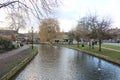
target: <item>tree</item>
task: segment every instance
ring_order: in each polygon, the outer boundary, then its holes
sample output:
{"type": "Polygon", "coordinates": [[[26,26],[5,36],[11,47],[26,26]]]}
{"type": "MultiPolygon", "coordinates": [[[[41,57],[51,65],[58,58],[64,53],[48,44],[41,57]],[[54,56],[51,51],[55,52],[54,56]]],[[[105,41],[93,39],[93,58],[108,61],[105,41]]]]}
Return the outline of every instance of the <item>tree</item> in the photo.
{"type": "Polygon", "coordinates": [[[80,34],[81,33],[80,37],[84,39],[86,38],[87,40],[87,38],[91,39],[95,39],[99,41],[99,51],[101,51],[101,41],[102,39],[111,38],[109,37],[110,35],[109,36],[108,31],[109,27],[111,27],[112,22],[110,18],[106,17],[100,17],[96,15],[87,15],[83,17],[78,21],[78,26],[77,24],[78,29],[75,30],[79,30],[80,34]]]}
{"type": "Polygon", "coordinates": [[[9,28],[17,31],[18,34],[19,29],[25,29],[26,23],[24,18],[23,17],[23,16],[16,12],[17,13],[12,13],[8,15],[10,16],[7,16],[7,18],[9,21],[9,28]]]}
{"type": "Polygon", "coordinates": [[[87,23],[89,26],[91,30],[89,36],[89,37],[94,39],[98,39],[99,43],[99,51],[101,51],[101,40],[106,38],[106,35],[109,35],[106,33],[109,28],[110,27],[111,27],[112,22],[110,18],[104,17],[100,18],[96,15],[91,16],[90,14],[87,18],[88,18],[88,22],[87,23]]]}
{"type": "Polygon", "coordinates": [[[0,2],[0,9],[4,9],[4,11],[6,11],[9,15],[10,17],[10,14],[11,16],[11,21],[10,26],[16,27],[15,26],[19,27],[18,26],[18,25],[23,26],[24,22],[27,22],[24,20],[29,20],[30,24],[33,20],[36,20],[36,24],[38,22],[39,25],[40,23],[42,20],[42,19],[47,18],[55,13],[54,12],[54,11],[57,6],[58,8],[59,2],[59,0],[3,0],[1,1],[0,2]],[[12,15],[11,15],[12,14],[18,15],[19,12],[19,15],[20,16],[22,17],[18,17],[18,16],[16,17],[21,18],[18,20],[21,20],[19,23],[14,21],[16,21],[16,19],[12,17],[14,16],[12,15]],[[28,19],[25,18],[27,17],[28,19]],[[30,18],[31,17],[33,18],[30,18]]]}
{"type": "Polygon", "coordinates": [[[74,31],[76,30],[73,29],[68,32],[68,36],[70,39],[74,39],[74,31]]]}
{"type": "Polygon", "coordinates": [[[14,1],[15,0],[11,1],[7,0],[9,1],[6,1],[2,3],[0,3],[0,8],[6,7],[15,3],[19,3],[25,6],[26,7],[28,6],[18,0],[14,1]]]}
{"type": "Polygon", "coordinates": [[[76,27],[75,32],[74,30],[74,35],[75,39],[77,42],[78,47],[79,47],[79,43],[81,39],[81,32],[79,27],[76,27]]]}
{"type": "Polygon", "coordinates": [[[39,33],[41,43],[42,42],[48,42],[52,43],[53,40],[57,38],[60,32],[59,24],[58,21],[52,18],[48,18],[50,19],[46,19],[42,21],[40,27],[39,26],[40,30],[39,33]]]}
{"type": "Polygon", "coordinates": [[[70,39],[75,39],[77,41],[77,45],[79,48],[79,44],[81,37],[81,35],[80,28],[76,27],[77,28],[70,30],[72,31],[69,31],[68,35],[70,39]]]}
{"type": "Polygon", "coordinates": [[[26,10],[23,12],[27,12],[26,13],[31,15],[31,14],[39,20],[42,20],[40,19],[44,17],[42,16],[47,16],[52,13],[54,12],[54,8],[58,6],[60,1],[61,0],[2,0],[4,1],[0,1],[0,10],[2,8],[6,8],[8,12],[9,10],[9,12],[14,11],[15,13],[15,11],[19,12],[21,10],[26,10]]]}
{"type": "Polygon", "coordinates": [[[110,38],[108,39],[118,40],[119,41],[120,36],[119,38],[120,34],[119,29],[117,28],[112,28],[114,29],[110,29],[106,32],[110,34],[110,36],[106,36],[110,38]]]}
{"type": "Polygon", "coordinates": [[[81,33],[81,38],[84,39],[88,38],[88,36],[87,36],[89,32],[89,25],[87,24],[88,20],[87,22],[87,17],[86,16],[82,18],[78,21],[77,27],[77,31],[78,29],[81,33]]]}
{"type": "Polygon", "coordinates": [[[79,47],[79,43],[82,38],[83,41],[86,37],[87,39],[88,31],[89,33],[89,28],[88,24],[85,23],[87,23],[87,19],[88,18],[85,17],[81,18],[78,22],[77,26],[75,27],[76,28],[70,31],[69,32],[69,36],[68,34],[69,38],[74,38],[77,42],[78,47],[79,47]]]}

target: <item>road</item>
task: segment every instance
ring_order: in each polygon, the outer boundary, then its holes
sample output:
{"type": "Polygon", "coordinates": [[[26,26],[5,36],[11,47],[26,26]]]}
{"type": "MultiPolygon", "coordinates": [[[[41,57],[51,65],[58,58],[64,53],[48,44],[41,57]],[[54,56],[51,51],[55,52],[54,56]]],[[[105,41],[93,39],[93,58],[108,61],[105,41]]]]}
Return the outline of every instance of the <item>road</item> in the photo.
{"type": "Polygon", "coordinates": [[[2,76],[7,72],[13,68],[16,62],[22,60],[27,54],[28,56],[28,54],[30,51],[29,46],[26,45],[17,49],[15,49],[11,51],[9,51],[5,53],[0,54],[0,78],[2,76]]]}
{"type": "Polygon", "coordinates": [[[20,52],[25,50],[29,48],[29,46],[27,45],[24,46],[17,49],[11,50],[13,51],[10,51],[0,54],[0,59],[3,59],[8,58],[14,55],[19,54],[20,54],[20,52]]]}

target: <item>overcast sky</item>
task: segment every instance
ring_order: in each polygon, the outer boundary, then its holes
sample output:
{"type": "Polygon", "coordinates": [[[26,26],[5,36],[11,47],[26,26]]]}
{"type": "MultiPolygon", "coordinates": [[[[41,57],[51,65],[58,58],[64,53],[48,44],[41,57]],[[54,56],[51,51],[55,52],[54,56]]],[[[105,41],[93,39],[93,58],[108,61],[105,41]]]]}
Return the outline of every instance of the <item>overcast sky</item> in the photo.
{"type": "Polygon", "coordinates": [[[107,16],[112,18],[113,20],[113,27],[117,27],[120,28],[120,0],[64,0],[63,3],[63,4],[59,9],[59,19],[61,26],[61,27],[64,31],[68,31],[69,30],[77,24],[78,19],[86,15],[87,14],[89,14],[89,12],[92,13],[96,13],[101,16],[107,16]]]}
{"type": "MultiPolygon", "coordinates": [[[[107,16],[112,18],[114,23],[113,26],[113,27],[117,27],[120,28],[120,0],[61,0],[62,2],[62,3],[58,9],[57,8],[57,12],[56,14],[59,21],[61,30],[66,32],[67,31],[68,31],[74,27],[76,26],[77,22],[79,19],[80,18],[84,16],[90,12],[91,13],[96,13],[101,16],[107,16]]],[[[4,20],[4,15],[1,11],[3,10],[0,10],[0,26],[3,26],[7,23],[3,22],[4,20]]],[[[36,31],[37,29],[38,25],[37,27],[36,25],[36,31]]],[[[19,31],[22,32],[23,32],[23,30],[19,31]]],[[[27,28],[26,32],[28,30],[27,28]]]]}

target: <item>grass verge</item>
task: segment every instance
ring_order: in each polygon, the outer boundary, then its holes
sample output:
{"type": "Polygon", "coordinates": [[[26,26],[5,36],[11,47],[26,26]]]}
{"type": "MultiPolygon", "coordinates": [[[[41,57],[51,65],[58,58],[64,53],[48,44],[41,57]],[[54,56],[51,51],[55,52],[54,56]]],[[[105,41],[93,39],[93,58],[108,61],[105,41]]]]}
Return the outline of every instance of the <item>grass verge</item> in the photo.
{"type": "Polygon", "coordinates": [[[26,56],[19,60],[17,60],[14,62],[9,64],[9,67],[13,67],[12,68],[10,71],[8,67],[9,72],[8,72],[0,78],[0,80],[8,80],[12,77],[19,71],[28,63],[31,61],[38,52],[38,48],[36,47],[34,47],[33,50],[31,50],[30,54],[26,56]]]}
{"type": "Polygon", "coordinates": [[[115,46],[107,44],[102,44],[103,47],[110,48],[117,50],[120,50],[120,46],[115,46]]]}
{"type": "Polygon", "coordinates": [[[101,49],[103,50],[100,52],[98,51],[98,47],[96,47],[93,49],[89,49],[89,48],[86,44],[83,49],[81,46],[78,48],[77,45],[73,44],[75,45],[69,45],[65,44],[63,45],[58,45],[60,46],[74,49],[79,50],[82,52],[89,54],[93,56],[98,57],[113,63],[120,65],[120,52],[113,51],[105,49],[101,49]]]}

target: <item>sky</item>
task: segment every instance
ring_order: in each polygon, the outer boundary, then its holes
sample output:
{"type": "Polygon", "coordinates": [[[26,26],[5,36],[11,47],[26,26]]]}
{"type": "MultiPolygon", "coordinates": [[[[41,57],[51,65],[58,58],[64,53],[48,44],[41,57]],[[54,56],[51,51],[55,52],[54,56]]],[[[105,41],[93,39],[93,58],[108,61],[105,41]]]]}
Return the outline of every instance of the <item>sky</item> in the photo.
{"type": "MultiPolygon", "coordinates": [[[[100,16],[106,16],[112,18],[113,24],[113,26],[111,27],[116,28],[116,27],[120,28],[120,0],[61,0],[61,2],[60,6],[56,9],[56,14],[54,15],[56,15],[59,22],[59,23],[61,30],[62,31],[67,32],[72,29],[77,25],[77,21],[84,16],[90,13],[95,13],[100,16]]],[[[8,24],[7,23],[5,20],[5,16],[4,12],[5,14],[4,10],[0,10],[0,27],[4,27],[8,24]]],[[[27,31],[31,28],[29,27],[25,30],[21,30],[19,31],[23,33],[25,32],[29,32],[27,31]]],[[[38,30],[38,26],[36,24],[36,27],[33,28],[36,30],[38,30]]]]}
{"type": "Polygon", "coordinates": [[[103,17],[103,16],[107,16],[111,18],[112,18],[113,22],[113,26],[112,27],[116,28],[116,27],[120,28],[120,0],[64,0],[62,6],[60,6],[59,11],[59,17],[60,25],[62,29],[62,30],[67,31],[68,31],[76,26],[78,20],[82,17],[90,13],[95,13],[100,16],[103,17]]]}

